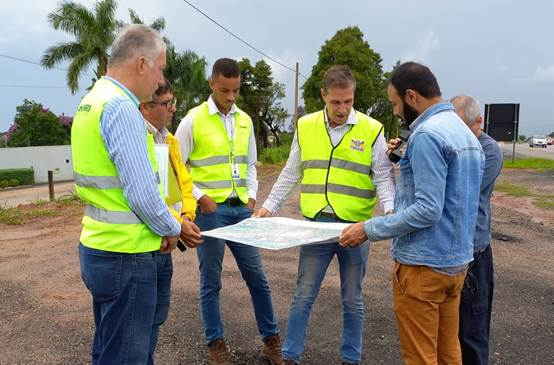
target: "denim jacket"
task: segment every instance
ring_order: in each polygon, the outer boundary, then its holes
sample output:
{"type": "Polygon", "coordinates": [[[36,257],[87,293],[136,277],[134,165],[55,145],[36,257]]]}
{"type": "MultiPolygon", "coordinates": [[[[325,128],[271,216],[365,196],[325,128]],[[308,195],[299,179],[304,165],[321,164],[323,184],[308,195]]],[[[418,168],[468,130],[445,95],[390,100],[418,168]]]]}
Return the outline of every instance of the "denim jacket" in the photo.
{"type": "Polygon", "coordinates": [[[477,138],[457,115],[451,103],[443,102],[431,106],[411,124],[412,133],[407,143],[406,151],[399,163],[400,174],[395,197],[395,214],[369,219],[365,224],[365,230],[369,240],[380,240],[394,237],[392,245],[392,257],[401,263],[442,268],[461,266],[470,262],[473,257],[473,244],[479,200],[480,188],[485,160],[483,151],[477,138]]]}

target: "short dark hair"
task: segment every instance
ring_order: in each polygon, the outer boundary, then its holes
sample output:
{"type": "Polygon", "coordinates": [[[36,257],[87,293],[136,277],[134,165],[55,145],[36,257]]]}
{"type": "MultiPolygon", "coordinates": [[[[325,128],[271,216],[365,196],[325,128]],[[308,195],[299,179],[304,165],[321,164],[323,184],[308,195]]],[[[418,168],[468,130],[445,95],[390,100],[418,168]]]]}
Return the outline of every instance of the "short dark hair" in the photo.
{"type": "Polygon", "coordinates": [[[440,97],[441,93],[437,80],[431,71],[427,66],[414,62],[405,62],[394,69],[391,74],[389,81],[390,84],[394,86],[401,97],[404,97],[407,89],[411,89],[417,92],[425,98],[440,97]]]}
{"type": "Polygon", "coordinates": [[[344,65],[334,65],[328,69],[324,75],[323,79],[322,86],[325,90],[335,87],[342,88],[347,88],[351,86],[356,86],[356,81],[352,71],[348,66],[344,65]]]}
{"type": "Polygon", "coordinates": [[[213,79],[218,76],[221,75],[227,78],[236,78],[240,76],[240,70],[237,61],[227,58],[220,58],[213,65],[211,78],[213,79]]]}
{"type": "Polygon", "coordinates": [[[168,80],[164,78],[164,83],[157,88],[153,95],[154,96],[159,97],[168,93],[169,92],[173,93],[173,90],[171,84],[168,80]]]}

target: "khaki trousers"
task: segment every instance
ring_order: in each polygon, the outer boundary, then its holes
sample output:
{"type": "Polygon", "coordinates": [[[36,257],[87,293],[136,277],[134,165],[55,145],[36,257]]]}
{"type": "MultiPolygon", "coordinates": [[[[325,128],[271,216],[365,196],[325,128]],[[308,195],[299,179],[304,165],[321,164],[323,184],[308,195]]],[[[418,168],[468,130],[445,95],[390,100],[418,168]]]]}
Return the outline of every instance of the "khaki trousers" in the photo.
{"type": "Polygon", "coordinates": [[[426,266],[406,265],[395,262],[393,270],[393,299],[398,331],[402,349],[404,363],[408,365],[462,365],[460,344],[458,339],[459,321],[459,309],[460,297],[465,277],[465,272],[455,276],[451,276],[439,273],[426,266]]]}

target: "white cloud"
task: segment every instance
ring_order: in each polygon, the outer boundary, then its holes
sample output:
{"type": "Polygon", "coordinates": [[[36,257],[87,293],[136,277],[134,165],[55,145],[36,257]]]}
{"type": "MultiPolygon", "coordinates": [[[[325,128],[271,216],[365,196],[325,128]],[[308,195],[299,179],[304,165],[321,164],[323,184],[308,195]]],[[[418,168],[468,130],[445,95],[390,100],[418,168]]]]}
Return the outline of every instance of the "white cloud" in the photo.
{"type": "Polygon", "coordinates": [[[408,61],[429,62],[431,53],[438,49],[440,42],[438,35],[433,31],[429,31],[426,33],[415,42],[415,47],[404,54],[401,58],[402,62],[408,61]]]}
{"type": "Polygon", "coordinates": [[[554,64],[549,66],[544,67],[540,65],[536,67],[535,72],[530,76],[521,78],[517,78],[512,81],[523,83],[533,83],[550,82],[554,82],[554,64]]]}

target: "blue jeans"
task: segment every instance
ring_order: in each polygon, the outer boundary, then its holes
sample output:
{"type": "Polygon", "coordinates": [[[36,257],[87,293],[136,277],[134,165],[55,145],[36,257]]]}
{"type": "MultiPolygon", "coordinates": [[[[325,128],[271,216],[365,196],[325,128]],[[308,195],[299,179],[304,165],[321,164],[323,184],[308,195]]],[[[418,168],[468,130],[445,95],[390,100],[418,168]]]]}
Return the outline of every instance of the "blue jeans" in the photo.
{"type": "MultiPolygon", "coordinates": [[[[259,248],[245,245],[231,241],[227,241],[210,237],[203,237],[204,243],[197,248],[200,270],[200,294],[201,316],[207,345],[218,339],[224,339],[224,334],[219,302],[219,294],[221,287],[221,275],[225,246],[227,245],[234,257],[243,279],[248,286],[260,335],[264,339],[279,333],[279,330],[273,308],[270,288],[264,271],[262,258],[259,248]]],[[[252,212],[245,206],[228,206],[224,204],[219,204],[215,213],[207,214],[197,211],[196,223],[202,231],[209,230],[235,224],[251,216],[252,212]]]]}
{"type": "Polygon", "coordinates": [[[173,271],[172,257],[171,253],[166,254],[156,253],[157,271],[157,299],[153,322],[152,330],[150,340],[150,345],[148,359],[148,365],[154,365],[154,356],[158,339],[160,326],[165,322],[168,316],[171,294],[171,282],[173,271]]]}
{"type": "Polygon", "coordinates": [[[327,269],[334,255],[338,257],[341,285],[341,292],[343,307],[343,331],[341,345],[341,352],[342,362],[357,363],[361,361],[364,312],[362,293],[362,282],[365,275],[367,259],[369,254],[369,241],[356,248],[345,248],[336,243],[331,243],[301,246],[298,269],[297,285],[288,318],[286,336],[282,349],[284,359],[293,360],[299,363],[304,347],[308,323],[312,307],[316,299],[327,269]]]}
{"type": "Polygon", "coordinates": [[[92,296],[95,331],[92,353],[92,365],[138,365],[147,364],[157,297],[157,273],[156,252],[130,254],[110,252],[93,249],[80,244],[79,249],[81,276],[92,296]]]}
{"type": "Polygon", "coordinates": [[[474,260],[469,266],[461,296],[460,309],[460,317],[459,336],[461,347],[463,364],[481,365],[488,364],[489,346],[489,339],[491,315],[494,285],[492,248],[489,244],[484,251],[474,254],[474,260]]]}

